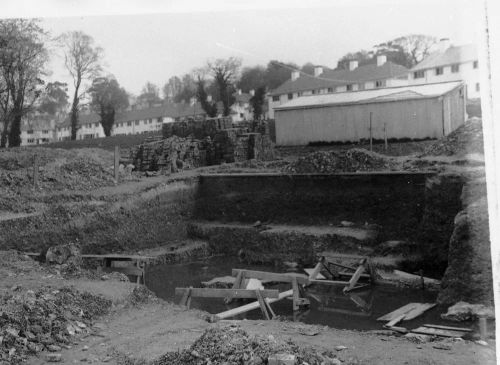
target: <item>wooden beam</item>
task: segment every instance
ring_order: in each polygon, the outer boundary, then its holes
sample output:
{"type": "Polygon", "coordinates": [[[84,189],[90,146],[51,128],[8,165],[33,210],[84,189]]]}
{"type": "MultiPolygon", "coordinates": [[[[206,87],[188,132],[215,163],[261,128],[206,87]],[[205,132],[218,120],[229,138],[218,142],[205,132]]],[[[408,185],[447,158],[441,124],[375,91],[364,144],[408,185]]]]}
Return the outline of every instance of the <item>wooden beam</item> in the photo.
{"type": "Polygon", "coordinates": [[[260,307],[265,319],[268,320],[270,320],[271,319],[267,310],[267,307],[263,297],[260,290],[255,290],[254,292],[259,303],[260,307]]]}
{"type": "Polygon", "coordinates": [[[344,288],[344,292],[347,292],[353,289],[357,283],[361,276],[361,275],[365,269],[365,267],[366,259],[362,259],[359,265],[355,272],[352,276],[347,287],[344,288]]]}
{"type": "Polygon", "coordinates": [[[434,328],[448,330],[459,331],[468,332],[472,332],[472,329],[468,328],[458,327],[454,327],[438,325],[430,324],[424,324],[423,326],[431,328],[434,328]]]}
{"type": "Polygon", "coordinates": [[[405,318],[405,314],[401,314],[403,315],[398,316],[390,321],[388,323],[383,326],[385,327],[392,327],[396,325],[396,324],[400,322],[405,318]]]}
{"type": "Polygon", "coordinates": [[[343,281],[325,280],[309,280],[310,283],[318,283],[332,285],[346,285],[350,283],[347,281],[343,281]]]}
{"type": "MultiPolygon", "coordinates": [[[[249,311],[254,309],[259,308],[260,305],[258,301],[256,301],[245,305],[222,312],[215,315],[217,318],[222,319],[233,317],[240,314],[245,313],[249,311]]],[[[279,294],[278,298],[268,299],[268,304],[270,304],[291,296],[293,295],[293,291],[291,288],[290,290],[283,292],[279,294]]]]}
{"type": "MultiPolygon", "coordinates": [[[[314,268],[305,268],[303,269],[309,277],[309,279],[326,279],[326,277],[322,275],[322,274],[318,272],[315,277],[312,277],[316,268],[316,267],[314,268]]],[[[318,263],[317,265],[319,265],[318,263]]]]}
{"type": "MultiPolygon", "coordinates": [[[[257,297],[254,290],[244,289],[233,289],[211,288],[189,288],[179,287],[175,289],[175,295],[183,295],[187,290],[191,290],[191,296],[194,297],[217,298],[224,298],[228,296],[235,298],[256,299],[257,297]]],[[[264,289],[266,290],[260,290],[262,297],[267,298],[279,298],[279,290],[264,289]]]]}
{"type": "Polygon", "coordinates": [[[232,276],[237,276],[240,271],[244,271],[245,277],[248,278],[253,278],[257,279],[278,282],[282,282],[291,283],[294,277],[296,277],[299,284],[307,284],[309,280],[305,275],[299,276],[301,275],[291,275],[283,273],[278,273],[258,271],[251,270],[233,269],[232,272],[232,276]]]}
{"type": "Polygon", "coordinates": [[[408,303],[408,304],[393,311],[381,317],[377,318],[377,320],[382,321],[391,321],[397,317],[404,314],[405,316],[403,320],[405,321],[413,319],[419,316],[426,311],[430,309],[436,305],[435,303],[408,303]]]}
{"type": "Polygon", "coordinates": [[[296,279],[295,277],[292,281],[293,297],[293,311],[299,310],[299,289],[298,284],[296,279]]]}

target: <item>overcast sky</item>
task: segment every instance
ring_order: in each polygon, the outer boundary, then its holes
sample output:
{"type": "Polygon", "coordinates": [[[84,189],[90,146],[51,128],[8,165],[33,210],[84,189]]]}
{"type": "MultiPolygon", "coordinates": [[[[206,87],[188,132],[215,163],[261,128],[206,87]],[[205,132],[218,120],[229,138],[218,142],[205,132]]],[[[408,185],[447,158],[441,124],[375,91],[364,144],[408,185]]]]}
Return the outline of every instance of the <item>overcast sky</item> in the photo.
{"type": "MultiPolygon", "coordinates": [[[[54,35],[73,30],[81,30],[91,35],[105,51],[105,70],[113,74],[130,93],[138,94],[147,80],[161,86],[173,75],[181,75],[206,63],[207,59],[234,57],[241,57],[244,65],[266,64],[272,59],[301,64],[308,62],[334,67],[338,59],[346,53],[369,48],[374,45],[406,34],[417,33],[450,38],[454,45],[476,42],[481,30],[480,12],[474,0],[425,0],[313,1],[279,1],[272,3],[257,0],[251,1],[242,0],[229,3],[221,0],[202,1],[169,1],[161,3],[151,0],[139,3],[135,1],[109,2],[112,6],[92,6],[93,0],[82,5],[75,1],[53,0],[50,5],[42,8],[25,7],[24,16],[43,16],[43,26],[54,35]],[[60,16],[64,14],[85,14],[85,16],[60,16]],[[111,15],[98,16],[90,15],[103,12],[111,15]]],[[[51,60],[52,80],[70,81],[62,63],[62,57],[54,55],[51,60]]],[[[28,0],[18,0],[16,9],[21,9],[28,0]]]]}

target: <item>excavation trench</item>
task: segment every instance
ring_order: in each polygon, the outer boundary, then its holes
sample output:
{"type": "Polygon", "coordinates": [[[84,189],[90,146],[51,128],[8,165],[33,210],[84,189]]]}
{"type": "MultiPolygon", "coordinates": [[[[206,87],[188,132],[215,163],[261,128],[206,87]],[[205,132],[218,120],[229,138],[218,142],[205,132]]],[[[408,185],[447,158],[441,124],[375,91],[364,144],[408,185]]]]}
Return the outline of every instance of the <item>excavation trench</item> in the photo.
{"type": "MultiPolygon", "coordinates": [[[[200,176],[190,204],[190,218],[185,227],[189,238],[207,242],[207,254],[214,257],[196,261],[159,265],[151,268],[147,274],[147,286],[164,299],[176,301],[175,287],[200,287],[202,282],[221,276],[231,275],[231,270],[236,268],[285,273],[293,265],[300,273],[302,268],[313,267],[322,252],[344,253],[370,256],[379,270],[398,269],[440,279],[447,267],[448,245],[454,226],[453,219],[461,209],[462,179],[454,175],[438,176],[432,173],[389,172],[378,173],[285,175],[281,174],[217,174],[200,176]]],[[[359,329],[380,329],[381,325],[377,318],[410,302],[435,302],[439,292],[423,290],[417,285],[403,287],[395,281],[394,285],[374,286],[346,296],[340,286],[312,285],[306,292],[311,302],[309,310],[293,313],[291,301],[285,299],[273,305],[276,313],[285,318],[342,328],[359,329]]],[[[222,299],[193,298],[192,306],[214,314],[228,309],[222,299]]],[[[439,314],[441,309],[436,308],[413,320],[410,326],[426,323],[440,323],[439,314]]],[[[259,309],[245,314],[245,318],[262,318],[259,309]]],[[[272,287],[283,291],[291,288],[282,284],[272,287]]]]}

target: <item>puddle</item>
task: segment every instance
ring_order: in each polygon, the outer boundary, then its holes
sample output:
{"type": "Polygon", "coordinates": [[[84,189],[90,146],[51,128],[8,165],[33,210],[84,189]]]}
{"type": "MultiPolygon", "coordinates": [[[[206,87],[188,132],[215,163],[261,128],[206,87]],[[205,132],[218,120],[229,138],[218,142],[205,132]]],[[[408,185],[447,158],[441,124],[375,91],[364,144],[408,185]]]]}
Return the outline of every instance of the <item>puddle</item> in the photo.
{"type": "MultiPolygon", "coordinates": [[[[382,329],[383,322],[376,321],[377,318],[411,302],[435,302],[437,293],[418,290],[405,290],[377,286],[347,294],[342,293],[342,286],[314,285],[307,288],[306,292],[311,304],[308,310],[298,312],[294,314],[292,310],[292,301],[286,298],[271,305],[276,314],[290,320],[298,320],[304,323],[326,325],[334,328],[363,330],[382,329]]],[[[231,275],[231,269],[235,268],[279,272],[276,267],[261,265],[250,265],[239,262],[236,258],[217,257],[206,260],[180,264],[161,265],[153,268],[147,275],[147,286],[158,296],[163,299],[179,303],[180,297],[175,295],[175,287],[202,287],[201,282],[217,277],[231,275]]],[[[245,304],[239,301],[226,306],[221,298],[192,298],[191,307],[199,309],[215,314],[245,304]]],[[[433,308],[414,320],[399,324],[410,329],[425,323],[442,324],[449,323],[440,319],[438,308],[433,308]]],[[[236,319],[262,319],[262,313],[257,309],[233,318],[236,319]]],[[[267,289],[278,289],[282,291],[290,289],[290,285],[281,284],[272,286],[266,285],[267,289]]]]}

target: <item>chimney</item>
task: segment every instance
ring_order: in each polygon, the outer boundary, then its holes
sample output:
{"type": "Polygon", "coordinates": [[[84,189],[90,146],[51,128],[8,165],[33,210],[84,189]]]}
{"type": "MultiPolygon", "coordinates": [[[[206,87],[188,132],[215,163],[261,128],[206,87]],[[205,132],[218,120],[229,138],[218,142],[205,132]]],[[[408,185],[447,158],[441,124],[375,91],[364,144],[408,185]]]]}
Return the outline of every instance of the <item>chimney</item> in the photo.
{"type": "Polygon", "coordinates": [[[387,61],[387,56],[383,54],[379,54],[378,56],[377,54],[377,67],[384,65],[387,61]]]}
{"type": "Polygon", "coordinates": [[[314,76],[316,77],[320,76],[323,72],[323,67],[321,66],[315,66],[314,69],[314,76]]]}
{"type": "Polygon", "coordinates": [[[450,47],[450,39],[448,38],[441,38],[439,41],[438,45],[439,51],[444,52],[450,47]]]}
{"type": "Polygon", "coordinates": [[[352,71],[358,67],[358,61],[356,60],[350,60],[349,63],[349,71],[352,71]]]}
{"type": "Polygon", "coordinates": [[[300,71],[296,70],[294,70],[293,72],[292,70],[291,76],[291,80],[293,81],[299,78],[300,76],[300,71]]]}
{"type": "Polygon", "coordinates": [[[208,94],[210,95],[207,95],[207,102],[212,102],[212,95],[208,94]]]}
{"type": "Polygon", "coordinates": [[[252,88],[249,92],[250,95],[253,96],[255,95],[255,90],[253,89],[252,88]]]}

